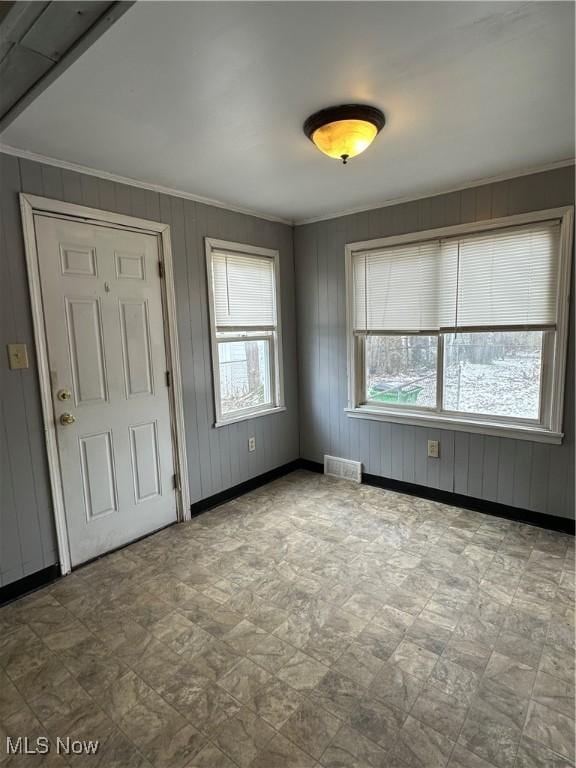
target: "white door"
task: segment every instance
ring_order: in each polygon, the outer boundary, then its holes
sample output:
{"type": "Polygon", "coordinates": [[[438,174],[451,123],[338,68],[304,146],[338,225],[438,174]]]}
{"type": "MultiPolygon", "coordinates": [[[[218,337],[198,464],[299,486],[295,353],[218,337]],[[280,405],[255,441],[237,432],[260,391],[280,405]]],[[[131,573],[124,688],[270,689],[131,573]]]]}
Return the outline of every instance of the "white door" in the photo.
{"type": "Polygon", "coordinates": [[[169,392],[168,388],[158,244],[156,236],[87,223],[35,215],[35,223],[42,296],[66,520],[72,565],[78,564],[171,523],[177,518],[169,392]]]}

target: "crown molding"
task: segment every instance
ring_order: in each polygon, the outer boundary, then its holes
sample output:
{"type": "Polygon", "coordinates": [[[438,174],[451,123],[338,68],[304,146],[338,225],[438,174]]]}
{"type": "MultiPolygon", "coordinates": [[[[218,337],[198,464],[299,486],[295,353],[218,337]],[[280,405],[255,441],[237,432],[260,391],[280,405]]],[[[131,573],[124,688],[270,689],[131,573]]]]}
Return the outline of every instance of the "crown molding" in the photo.
{"type": "Polygon", "coordinates": [[[220,201],[150,182],[142,181],[75,163],[46,156],[27,150],[20,149],[0,142],[0,152],[9,155],[83,174],[130,186],[180,198],[242,214],[277,223],[293,226],[294,222],[290,220],[220,201]]]}
{"type": "Polygon", "coordinates": [[[572,157],[549,163],[515,171],[469,181],[463,183],[457,186],[437,188],[417,195],[411,195],[403,197],[393,198],[373,204],[347,209],[343,209],[336,212],[315,217],[298,219],[293,221],[293,226],[298,226],[315,223],[378,209],[452,193],[490,184],[509,180],[574,165],[576,164],[576,158],[572,157]]]}
{"type": "Polygon", "coordinates": [[[549,163],[465,182],[457,186],[436,188],[420,194],[388,199],[377,203],[346,209],[323,215],[292,220],[272,215],[157,184],[138,180],[75,163],[46,156],[27,150],[20,149],[0,142],[0,153],[6,154],[134,187],[185,199],[257,218],[290,226],[300,226],[329,220],[378,209],[452,193],[493,183],[505,181],[574,165],[576,164],[576,158],[572,157],[549,163]]]}

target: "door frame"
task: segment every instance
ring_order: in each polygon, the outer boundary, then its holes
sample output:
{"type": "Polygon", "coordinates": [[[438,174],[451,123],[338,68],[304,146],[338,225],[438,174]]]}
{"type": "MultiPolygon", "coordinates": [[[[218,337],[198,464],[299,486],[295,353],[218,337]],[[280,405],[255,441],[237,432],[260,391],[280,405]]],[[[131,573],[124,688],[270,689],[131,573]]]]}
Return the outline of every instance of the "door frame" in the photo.
{"type": "Polygon", "coordinates": [[[170,227],[166,224],[20,192],[20,203],[37,360],[44,429],[61,573],[65,575],[71,571],[71,558],[62,486],[62,476],[59,458],[43,306],[34,216],[41,213],[78,222],[134,231],[157,236],[159,249],[159,259],[163,266],[163,278],[161,282],[162,305],[164,321],[167,364],[171,379],[169,391],[172,439],[177,479],[176,488],[177,522],[191,519],[189,483],[187,464],[182,385],[170,227]]]}

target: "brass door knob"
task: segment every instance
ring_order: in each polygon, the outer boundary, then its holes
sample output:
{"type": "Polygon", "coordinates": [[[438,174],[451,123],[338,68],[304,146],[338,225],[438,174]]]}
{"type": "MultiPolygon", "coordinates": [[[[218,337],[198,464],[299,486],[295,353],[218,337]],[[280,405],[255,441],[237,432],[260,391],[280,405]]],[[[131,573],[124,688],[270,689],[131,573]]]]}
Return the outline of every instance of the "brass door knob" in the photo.
{"type": "Polygon", "coordinates": [[[61,425],[69,425],[73,424],[76,420],[76,418],[70,413],[66,412],[61,415],[59,420],[61,425]]]}

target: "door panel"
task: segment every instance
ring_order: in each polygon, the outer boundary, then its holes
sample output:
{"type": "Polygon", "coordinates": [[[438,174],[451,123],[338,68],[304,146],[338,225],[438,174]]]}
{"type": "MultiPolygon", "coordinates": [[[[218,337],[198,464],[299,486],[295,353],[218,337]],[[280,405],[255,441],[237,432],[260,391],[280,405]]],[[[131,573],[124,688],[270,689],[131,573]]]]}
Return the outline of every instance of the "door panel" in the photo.
{"type": "Polygon", "coordinates": [[[106,375],[104,365],[103,345],[100,303],[98,299],[71,298],[65,297],[66,314],[70,360],[75,402],[77,406],[107,401],[106,375]]]}
{"type": "Polygon", "coordinates": [[[119,304],[124,366],[126,386],[126,393],[128,398],[137,396],[153,394],[153,376],[150,358],[150,340],[147,302],[140,300],[120,300],[119,304]]]}
{"type": "Polygon", "coordinates": [[[165,384],[166,359],[158,245],[156,236],[39,215],[35,219],[42,293],[64,501],[72,565],[76,565],[176,520],[176,497],[172,481],[174,468],[169,391],[165,384]],[[70,391],[70,399],[60,399],[59,395],[70,391]]]}

